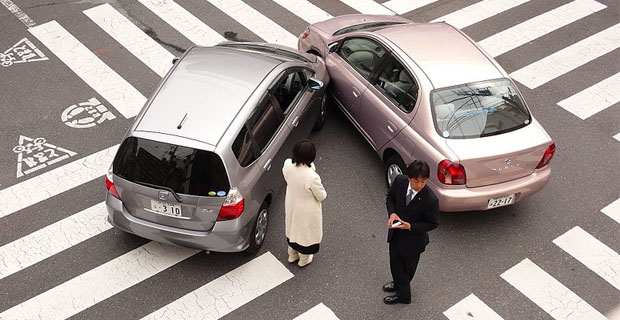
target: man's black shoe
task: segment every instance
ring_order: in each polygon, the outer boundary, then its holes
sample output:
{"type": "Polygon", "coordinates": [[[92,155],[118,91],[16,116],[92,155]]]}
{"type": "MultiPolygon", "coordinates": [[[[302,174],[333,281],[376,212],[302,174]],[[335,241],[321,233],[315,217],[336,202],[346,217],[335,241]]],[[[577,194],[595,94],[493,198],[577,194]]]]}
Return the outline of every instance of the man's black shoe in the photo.
{"type": "Polygon", "coordinates": [[[406,301],[399,298],[395,295],[391,295],[393,296],[387,296],[383,299],[384,303],[390,305],[399,303],[404,304],[410,304],[411,302],[410,300],[406,300],[406,301]]]}
{"type": "Polygon", "coordinates": [[[396,292],[394,282],[390,282],[382,286],[383,291],[388,292],[396,292]]]}

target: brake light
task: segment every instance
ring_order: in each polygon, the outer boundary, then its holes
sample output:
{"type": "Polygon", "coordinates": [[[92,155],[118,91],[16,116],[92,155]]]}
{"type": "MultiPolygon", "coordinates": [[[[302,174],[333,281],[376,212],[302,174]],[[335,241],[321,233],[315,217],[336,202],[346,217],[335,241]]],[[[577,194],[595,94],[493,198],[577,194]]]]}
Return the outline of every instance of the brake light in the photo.
{"type": "Polygon", "coordinates": [[[112,174],[113,173],[109,172],[108,173],[105,177],[105,181],[106,187],[109,193],[116,198],[120,200],[120,196],[117,191],[113,182],[112,174]]]}
{"type": "Polygon", "coordinates": [[[235,186],[230,190],[225,201],[222,206],[217,217],[216,221],[223,221],[232,220],[237,218],[243,213],[244,207],[244,200],[242,195],[235,186]]]}
{"type": "Polygon", "coordinates": [[[301,35],[301,39],[306,39],[309,35],[310,31],[308,27],[301,35]]]}
{"type": "Polygon", "coordinates": [[[536,169],[539,169],[549,164],[554,155],[556,148],[555,143],[552,143],[546,150],[542,158],[536,167],[536,169]]]}
{"type": "Polygon", "coordinates": [[[452,185],[462,185],[466,184],[466,175],[464,167],[460,164],[447,160],[443,160],[439,163],[437,172],[439,181],[445,184],[452,185]]]}

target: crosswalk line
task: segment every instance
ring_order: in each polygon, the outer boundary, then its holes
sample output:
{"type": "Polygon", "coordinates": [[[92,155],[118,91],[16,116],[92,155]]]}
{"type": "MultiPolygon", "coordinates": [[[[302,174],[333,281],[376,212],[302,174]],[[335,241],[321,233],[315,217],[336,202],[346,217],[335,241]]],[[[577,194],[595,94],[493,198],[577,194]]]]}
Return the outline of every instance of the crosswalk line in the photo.
{"type": "Polygon", "coordinates": [[[620,291],[620,255],[588,233],[578,226],[576,226],[554,240],[552,242],[561,248],[609,283],[620,291]]]}
{"type": "Polygon", "coordinates": [[[110,5],[107,3],[84,11],[82,12],[113,38],[130,52],[161,77],[171,68],[174,55],[160,45],[110,5]]]}
{"type": "Polygon", "coordinates": [[[260,256],[229,272],[152,313],[142,319],[218,319],[292,278],[293,274],[269,252],[260,256]]]}
{"type": "Polygon", "coordinates": [[[322,303],[320,303],[302,314],[294,318],[294,320],[313,320],[317,319],[326,320],[338,320],[339,318],[335,315],[333,311],[322,303]]]}
{"type": "Polygon", "coordinates": [[[511,73],[511,77],[531,89],[534,89],[587,63],[608,53],[620,47],[620,24],[615,25],[593,35],[531,64],[516,71],[511,73]]]}
{"type": "Polygon", "coordinates": [[[614,138],[615,139],[619,141],[620,141],[620,133],[619,133],[615,135],[614,138]]]}
{"type": "Polygon", "coordinates": [[[184,36],[195,44],[205,46],[211,46],[226,40],[225,38],[204,23],[188,11],[172,0],[139,0],[143,5],[175,29],[184,36]]]}
{"type": "Polygon", "coordinates": [[[52,197],[104,175],[112,162],[117,149],[119,145],[115,145],[39,175],[4,189],[0,190],[0,218],[7,216],[27,207],[52,197]]]}
{"type": "MultiPolygon", "coordinates": [[[[617,222],[620,223],[620,198],[619,198],[601,210],[601,212],[602,212],[617,222]]],[[[616,138],[616,139],[620,141],[620,133],[614,137],[616,138]]]]}
{"type": "Polygon", "coordinates": [[[343,3],[359,12],[363,14],[375,14],[392,15],[396,14],[393,11],[376,2],[373,0],[339,0],[343,3]]]}
{"type": "Polygon", "coordinates": [[[500,275],[500,276],[555,319],[573,319],[602,320],[606,319],[604,316],[568,288],[554,278],[527,258],[522,261],[500,275]]]}
{"type": "Polygon", "coordinates": [[[576,0],[565,5],[544,13],[501,32],[495,34],[478,42],[490,55],[495,57],[514,49],[531,41],[567,25],[594,13],[606,8],[606,6],[594,0],[576,0]]]}
{"type": "Polygon", "coordinates": [[[54,20],[34,27],[28,30],[66,65],[92,88],[96,91],[114,107],[119,112],[126,118],[130,118],[138,114],[138,113],[146,101],[145,97],[124,79],[104,63],[92,52],[58,23],[54,20]]]}
{"type": "Polygon", "coordinates": [[[382,4],[386,7],[398,14],[404,14],[437,1],[438,0],[390,0],[382,4]]]}
{"type": "Polygon", "coordinates": [[[240,23],[265,41],[279,44],[294,48],[297,48],[297,38],[285,29],[240,0],[206,0],[232,18],[240,23]]]}
{"type": "Polygon", "coordinates": [[[113,227],[106,222],[107,210],[104,202],[98,204],[57,222],[47,226],[26,236],[0,247],[0,280],[48,258],[99,234],[113,227]]]}
{"type": "Polygon", "coordinates": [[[308,1],[304,0],[273,0],[281,6],[310,24],[313,24],[325,20],[332,18],[330,14],[308,1]]]}
{"type": "Polygon", "coordinates": [[[558,105],[568,111],[579,117],[580,119],[584,120],[593,115],[619,102],[620,102],[620,73],[616,73],[616,74],[578,93],[559,102],[558,105]]]}
{"type": "Polygon", "coordinates": [[[525,3],[530,0],[484,0],[433,20],[432,22],[444,21],[457,28],[461,29],[487,19],[491,17],[513,8],[525,3]]]}
{"type": "Polygon", "coordinates": [[[88,271],[74,278],[5,311],[0,314],[0,319],[37,319],[41,318],[50,319],[64,319],[74,315],[154,275],[188,258],[198,252],[198,250],[183,248],[154,242],[150,242],[106,263],[88,271]]]}
{"type": "Polygon", "coordinates": [[[503,318],[499,315],[476,296],[473,294],[470,295],[458,302],[443,313],[449,320],[503,320],[503,318]]]}

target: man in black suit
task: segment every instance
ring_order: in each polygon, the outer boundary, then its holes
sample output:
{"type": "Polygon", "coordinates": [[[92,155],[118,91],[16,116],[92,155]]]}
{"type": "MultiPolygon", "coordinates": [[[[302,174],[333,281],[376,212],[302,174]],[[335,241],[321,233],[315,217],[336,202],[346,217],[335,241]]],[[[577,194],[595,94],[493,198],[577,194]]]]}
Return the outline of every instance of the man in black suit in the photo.
{"type": "Polygon", "coordinates": [[[425,185],[430,173],[430,168],[426,162],[416,160],[407,167],[406,174],[397,176],[393,182],[387,196],[386,204],[389,217],[387,224],[389,229],[388,234],[390,265],[393,281],[384,285],[383,290],[387,292],[394,292],[395,295],[386,296],[383,301],[387,304],[404,303],[408,305],[411,301],[410,283],[415,273],[421,254],[429,242],[428,231],[435,229],[438,225],[439,215],[439,208],[438,199],[430,188],[425,185]]]}

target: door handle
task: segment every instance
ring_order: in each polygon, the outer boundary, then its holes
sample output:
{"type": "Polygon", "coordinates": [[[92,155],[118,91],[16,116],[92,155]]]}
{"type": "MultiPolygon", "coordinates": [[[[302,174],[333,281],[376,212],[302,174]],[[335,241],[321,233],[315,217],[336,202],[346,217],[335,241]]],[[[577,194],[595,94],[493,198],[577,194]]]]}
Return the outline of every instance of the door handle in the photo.
{"type": "Polygon", "coordinates": [[[394,133],[395,131],[395,127],[396,127],[391,121],[387,121],[387,129],[388,129],[390,133],[394,133]]]}
{"type": "Polygon", "coordinates": [[[272,159],[269,159],[265,164],[263,167],[265,171],[269,171],[271,168],[272,159]]]}
{"type": "Polygon", "coordinates": [[[352,91],[353,94],[355,98],[359,97],[360,93],[359,91],[354,88],[352,91]]]}
{"type": "Polygon", "coordinates": [[[293,123],[291,123],[293,127],[297,127],[299,123],[299,116],[296,116],[292,122],[293,123]]]}
{"type": "Polygon", "coordinates": [[[387,128],[391,133],[394,133],[394,130],[390,124],[389,125],[388,123],[387,128]]]}

